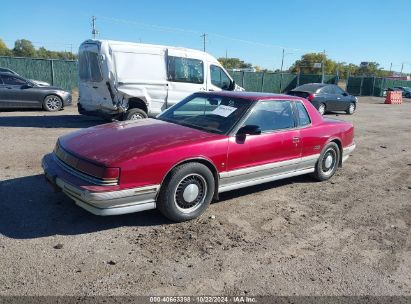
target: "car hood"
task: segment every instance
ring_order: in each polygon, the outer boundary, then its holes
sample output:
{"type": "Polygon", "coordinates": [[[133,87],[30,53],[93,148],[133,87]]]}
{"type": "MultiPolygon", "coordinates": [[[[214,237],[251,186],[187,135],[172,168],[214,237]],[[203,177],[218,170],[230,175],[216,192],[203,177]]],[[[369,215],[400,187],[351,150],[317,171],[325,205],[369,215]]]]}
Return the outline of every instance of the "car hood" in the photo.
{"type": "Polygon", "coordinates": [[[128,121],[111,123],[84,129],[66,135],[59,138],[59,142],[63,149],[81,158],[93,161],[107,166],[120,163],[129,159],[152,153],[168,150],[185,145],[190,145],[216,139],[221,139],[225,135],[214,134],[183,126],[155,119],[149,118],[135,121],[128,121]]]}

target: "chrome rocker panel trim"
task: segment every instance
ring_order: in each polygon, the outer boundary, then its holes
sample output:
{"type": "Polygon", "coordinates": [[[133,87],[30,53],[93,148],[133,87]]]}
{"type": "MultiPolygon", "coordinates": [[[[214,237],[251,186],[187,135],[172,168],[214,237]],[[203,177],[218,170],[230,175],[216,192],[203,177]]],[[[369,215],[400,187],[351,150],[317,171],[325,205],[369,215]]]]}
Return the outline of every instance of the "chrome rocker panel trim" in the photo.
{"type": "Polygon", "coordinates": [[[351,153],[355,150],[356,146],[356,145],[354,142],[353,144],[344,148],[343,149],[342,163],[343,163],[347,160],[351,153]]]}
{"type": "Polygon", "coordinates": [[[257,166],[220,173],[220,183],[218,191],[220,193],[246,187],[282,179],[305,174],[311,173],[315,171],[315,165],[320,155],[321,154],[316,154],[310,156],[279,162],[257,166]]]}

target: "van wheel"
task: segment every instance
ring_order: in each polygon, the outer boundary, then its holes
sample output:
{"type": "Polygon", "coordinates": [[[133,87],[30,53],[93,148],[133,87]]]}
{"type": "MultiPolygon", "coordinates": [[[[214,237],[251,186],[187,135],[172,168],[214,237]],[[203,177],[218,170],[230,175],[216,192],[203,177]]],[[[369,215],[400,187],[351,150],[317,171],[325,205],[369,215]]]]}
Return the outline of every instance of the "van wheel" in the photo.
{"type": "Polygon", "coordinates": [[[181,165],[173,169],[170,175],[162,186],[157,203],[157,206],[161,213],[172,221],[180,222],[190,220],[200,216],[208,207],[213,197],[215,189],[215,181],[212,172],[203,164],[193,162],[181,165]]]}
{"type": "Polygon", "coordinates": [[[124,120],[135,120],[144,119],[148,117],[147,113],[143,110],[138,108],[132,108],[134,109],[130,109],[125,113],[124,117],[124,120]]]}

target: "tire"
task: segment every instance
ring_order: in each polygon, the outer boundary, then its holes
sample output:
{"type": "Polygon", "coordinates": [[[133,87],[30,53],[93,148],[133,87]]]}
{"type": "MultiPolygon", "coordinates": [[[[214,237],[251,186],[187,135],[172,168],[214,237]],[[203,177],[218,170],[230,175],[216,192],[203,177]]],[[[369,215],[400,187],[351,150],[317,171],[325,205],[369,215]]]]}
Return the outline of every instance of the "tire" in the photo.
{"type": "Polygon", "coordinates": [[[347,107],[346,113],[350,115],[354,114],[356,107],[357,106],[353,103],[350,103],[348,109],[347,107]]]}
{"type": "Polygon", "coordinates": [[[318,108],[318,112],[322,115],[324,115],[326,111],[326,105],[324,103],[320,103],[319,107],[318,108]]]}
{"type": "Polygon", "coordinates": [[[46,96],[43,102],[43,109],[50,112],[55,112],[60,110],[63,108],[63,104],[62,100],[59,96],[53,95],[50,95],[46,96]]]}
{"type": "Polygon", "coordinates": [[[324,181],[330,179],[335,173],[339,164],[340,158],[340,150],[337,144],[333,142],[331,142],[325,146],[316,164],[315,168],[315,172],[310,175],[319,181],[324,181]]]}
{"type": "Polygon", "coordinates": [[[148,117],[147,113],[143,110],[138,108],[131,108],[133,109],[129,109],[124,115],[123,120],[135,120],[144,119],[148,117]]]}
{"type": "Polygon", "coordinates": [[[203,164],[193,162],[181,165],[173,169],[161,188],[157,204],[158,208],[163,215],[169,219],[176,222],[181,222],[193,219],[199,217],[208,207],[213,197],[215,189],[215,181],[212,172],[203,164]]]}

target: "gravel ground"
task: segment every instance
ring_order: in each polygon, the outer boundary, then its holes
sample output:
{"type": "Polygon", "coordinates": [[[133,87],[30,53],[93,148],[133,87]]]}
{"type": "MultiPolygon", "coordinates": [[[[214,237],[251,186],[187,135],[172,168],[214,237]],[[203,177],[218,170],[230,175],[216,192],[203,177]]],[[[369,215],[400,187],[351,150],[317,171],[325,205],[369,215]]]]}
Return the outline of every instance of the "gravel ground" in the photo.
{"type": "Polygon", "coordinates": [[[223,194],[219,202],[213,204],[200,219],[180,224],[170,223],[156,211],[112,217],[97,217],[82,210],[63,194],[53,192],[43,178],[40,163],[42,156],[52,150],[58,136],[82,128],[102,123],[101,120],[78,116],[74,106],[57,113],[34,111],[0,112],[0,295],[249,295],[411,295],[411,101],[401,105],[384,105],[381,98],[361,98],[357,111],[353,116],[341,114],[337,118],[353,121],[356,129],[357,149],[352,156],[330,181],[320,183],[303,176],[223,194]]]}

